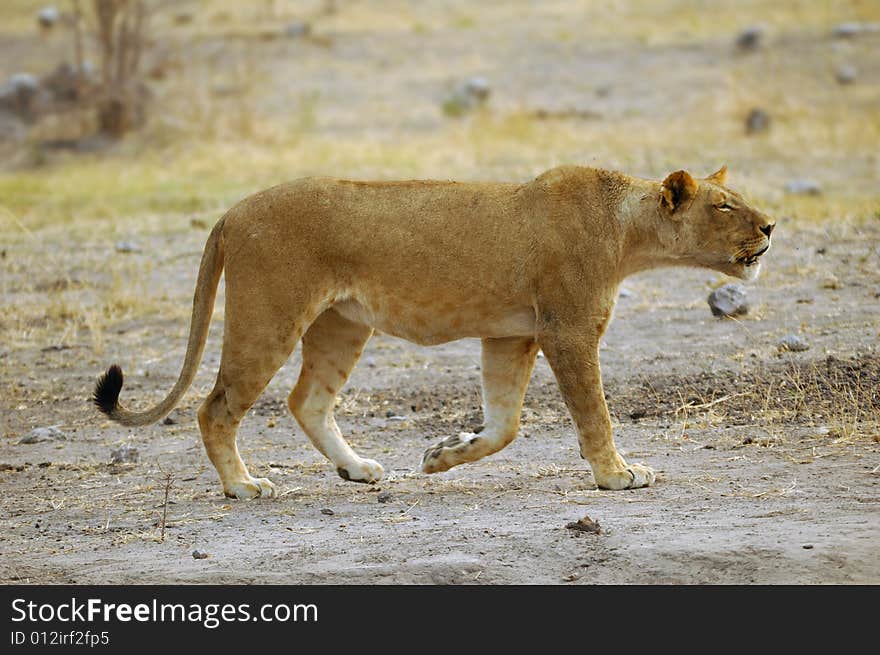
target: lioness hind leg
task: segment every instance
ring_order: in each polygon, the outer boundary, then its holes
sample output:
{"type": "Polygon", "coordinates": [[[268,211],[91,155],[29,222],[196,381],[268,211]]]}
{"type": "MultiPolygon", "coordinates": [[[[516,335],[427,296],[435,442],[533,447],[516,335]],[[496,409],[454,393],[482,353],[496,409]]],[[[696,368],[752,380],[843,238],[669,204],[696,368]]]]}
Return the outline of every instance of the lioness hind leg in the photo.
{"type": "Polygon", "coordinates": [[[336,395],[346,382],[373,330],[368,326],[348,320],[331,308],[322,313],[309,328],[303,338],[302,355],[302,367],[299,379],[288,399],[288,407],[315,447],[336,466],[338,474],[345,480],[370,483],[382,478],[385,470],[378,462],[358,456],[345,441],[333,415],[333,411],[336,395]]]}
{"type": "MultiPolygon", "coordinates": [[[[263,291],[250,288],[240,283],[242,278],[227,268],[226,317],[220,366],[215,386],[199,410],[198,416],[205,449],[221,480],[225,495],[241,499],[276,496],[275,486],[268,479],[252,477],[240,456],[236,442],[236,433],[241,420],[277,371],[286,362],[314,311],[305,298],[286,299],[285,303],[263,291]]],[[[278,287],[266,285],[269,290],[278,287]]]]}
{"type": "Polygon", "coordinates": [[[239,453],[236,442],[237,428],[244,412],[231,412],[222,380],[218,379],[217,385],[201,406],[198,417],[204,443],[208,456],[218,472],[226,496],[241,499],[251,499],[257,497],[273,497],[277,494],[274,484],[266,478],[253,478],[249,473],[239,453]]]}
{"type": "Polygon", "coordinates": [[[482,339],[482,379],[484,427],[479,433],[462,433],[444,440],[427,449],[423,455],[421,465],[422,471],[426,473],[442,472],[462,463],[475,461],[500,450],[510,443],[517,435],[523,400],[538,349],[536,342],[532,338],[482,339]]]}

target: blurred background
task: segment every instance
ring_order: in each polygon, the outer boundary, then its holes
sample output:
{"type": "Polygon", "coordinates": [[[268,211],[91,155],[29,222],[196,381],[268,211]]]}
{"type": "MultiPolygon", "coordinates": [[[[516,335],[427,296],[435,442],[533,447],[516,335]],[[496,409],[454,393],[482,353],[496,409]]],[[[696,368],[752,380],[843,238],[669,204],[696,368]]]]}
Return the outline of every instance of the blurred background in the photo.
{"type": "Polygon", "coordinates": [[[80,0],[49,4],[42,0],[4,0],[0,15],[0,207],[3,230],[113,226],[130,219],[160,227],[193,220],[211,223],[238,198],[278,182],[312,174],[359,178],[432,178],[525,180],[561,162],[598,166],[656,179],[680,167],[702,176],[727,163],[730,183],[780,218],[805,223],[873,220],[878,212],[880,121],[880,4],[874,0],[613,0],[523,1],[213,0],[166,2],[155,0],[80,0]]]}

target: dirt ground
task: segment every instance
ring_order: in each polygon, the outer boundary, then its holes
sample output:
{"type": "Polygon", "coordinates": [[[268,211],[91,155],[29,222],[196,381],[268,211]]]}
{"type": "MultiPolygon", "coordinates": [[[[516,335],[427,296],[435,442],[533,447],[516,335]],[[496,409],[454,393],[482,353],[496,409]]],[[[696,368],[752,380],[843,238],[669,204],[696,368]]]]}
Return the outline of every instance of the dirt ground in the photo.
{"type": "MultiPolygon", "coordinates": [[[[194,21],[168,19],[161,37],[172,46],[152,85],[160,108],[143,132],[100,154],[52,153],[35,142],[0,167],[0,583],[416,583],[433,584],[880,583],[880,227],[877,144],[880,139],[880,32],[835,38],[833,25],[848,20],[880,21],[872,2],[715,2],[707,13],[686,2],[402,2],[340,2],[336,14],[315,19],[306,39],[279,36],[301,3],[285,3],[282,17],[256,15],[266,3],[204,1],[194,21]],[[545,359],[536,363],[517,440],[495,456],[430,477],[418,472],[419,457],[434,442],[480,425],[479,342],[468,340],[425,349],[381,334],[372,339],[338,402],[337,419],[353,448],[385,466],[386,478],[374,486],[344,482],[310,444],[285,407],[300,368],[298,349],[243,421],[238,444],[252,473],[275,481],[280,498],[242,502],[226,500],[201,444],[195,413],[216,376],[223,319],[223,284],[202,366],[193,386],[166,423],[130,431],[108,422],[88,403],[96,377],[116,361],[127,374],[121,402],[139,409],[163,397],[178,375],[187,333],[192,292],[202,246],[212,224],[238,197],[285,179],[320,173],[367,179],[424,177],[525,180],[560,162],[597,165],[655,179],[684,166],[703,176],[727,162],[732,185],[779,220],[761,278],[749,288],[751,311],[737,320],[713,318],[705,299],[725,278],[704,270],[667,269],[627,279],[602,351],[603,376],[617,444],[629,460],[653,465],[659,478],[652,488],[617,492],[597,491],[545,359]],[[443,114],[443,98],[467,76],[485,76],[493,88],[488,108],[458,119],[443,114]],[[744,53],[733,45],[738,30],[761,21],[768,27],[761,47],[744,53]],[[769,111],[772,126],[761,135],[745,136],[742,122],[754,105],[769,111]],[[820,192],[802,195],[785,191],[787,181],[817,179],[820,192]],[[855,83],[838,84],[835,69],[852,61],[859,65],[855,83]],[[794,333],[810,347],[796,352],[779,350],[779,340],[794,333]],[[137,463],[112,463],[112,450],[137,447],[137,463]],[[599,534],[565,527],[587,516],[601,526],[599,534]]],[[[0,28],[0,75],[13,74],[26,61],[53,67],[70,43],[3,31],[32,23],[32,4],[21,0],[10,28],[0,28]]],[[[73,121],[59,118],[34,129],[57,141],[73,121]]]]}
{"type": "MultiPolygon", "coordinates": [[[[596,491],[546,361],[539,359],[529,390],[520,437],[496,456],[431,477],[417,472],[420,453],[434,441],[479,424],[479,342],[465,341],[427,349],[381,335],[373,338],[339,401],[338,421],[359,453],[383,462],[389,477],[374,486],[344,482],[310,445],[284,407],[299,369],[296,352],[243,423],[238,442],[253,473],[273,478],[282,491],[279,499],[236,502],[225,499],[199,441],[194,412],[216,373],[221,321],[216,319],[200,376],[169,424],[130,431],[104,422],[86,403],[95,377],[109,360],[120,361],[130,373],[123,397],[131,404],[154,400],[169,388],[178,372],[187,320],[136,320],[107,333],[104,357],[94,357],[80,335],[60,334],[40,350],[0,352],[7,389],[3,402],[2,513],[0,576],[4,582],[61,583],[880,583],[878,497],[880,360],[875,348],[880,287],[876,229],[829,241],[824,233],[788,233],[782,225],[762,281],[750,289],[753,310],[740,321],[714,319],[704,301],[716,275],[690,269],[645,273],[628,280],[601,355],[618,446],[632,459],[656,466],[660,478],[653,488],[619,492],[596,491]],[[59,426],[64,440],[19,444],[34,427],[59,426]],[[792,331],[808,340],[806,352],[778,352],[777,340],[792,331]],[[111,451],[124,443],[138,447],[137,464],[111,465],[111,451]],[[600,524],[601,534],[574,531],[565,525],[586,515],[600,524]],[[165,506],[165,475],[173,476],[165,506]],[[164,543],[159,531],[166,508],[164,543]]],[[[193,231],[141,242],[142,252],[116,256],[144,260],[162,255],[150,288],[185,308],[203,234],[193,231]]],[[[58,283],[31,270],[20,270],[6,295],[14,306],[17,285],[58,283]]],[[[94,240],[77,248],[98,258],[110,246],[94,240]]],[[[84,262],[72,283],[86,287],[89,265],[84,262]]],[[[60,257],[74,257],[58,242],[51,249],[60,257]]],[[[42,245],[15,255],[26,262],[42,245]]]]}

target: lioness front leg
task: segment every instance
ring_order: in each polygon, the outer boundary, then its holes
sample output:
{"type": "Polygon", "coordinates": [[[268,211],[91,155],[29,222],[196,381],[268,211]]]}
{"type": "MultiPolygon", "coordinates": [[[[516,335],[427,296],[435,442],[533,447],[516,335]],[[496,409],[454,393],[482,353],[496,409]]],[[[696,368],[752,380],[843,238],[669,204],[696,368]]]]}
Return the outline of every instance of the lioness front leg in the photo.
{"type": "Polygon", "coordinates": [[[569,328],[563,329],[556,328],[547,330],[539,336],[539,343],[555,375],[564,399],[571,414],[578,433],[581,456],[589,462],[598,488],[617,490],[650,486],[656,480],[652,468],[638,464],[628,464],[617,451],[613,441],[609,414],[604,396],[600,371],[598,349],[600,333],[584,337],[584,331],[569,328]]]}
{"type": "Polygon", "coordinates": [[[427,449],[422,458],[421,468],[424,473],[442,472],[462,463],[474,461],[501,450],[517,436],[523,400],[538,349],[534,338],[514,338],[482,339],[482,381],[484,428],[480,433],[462,433],[444,440],[427,449]]]}

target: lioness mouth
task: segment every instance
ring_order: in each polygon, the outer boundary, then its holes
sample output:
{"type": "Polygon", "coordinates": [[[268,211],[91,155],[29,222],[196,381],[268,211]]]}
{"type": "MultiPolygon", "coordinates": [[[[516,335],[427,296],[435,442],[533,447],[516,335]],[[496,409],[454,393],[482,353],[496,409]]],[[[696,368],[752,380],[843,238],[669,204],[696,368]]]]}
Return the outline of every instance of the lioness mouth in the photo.
{"type": "Polygon", "coordinates": [[[748,267],[755,264],[758,260],[769,248],[769,243],[760,250],[753,254],[739,259],[738,261],[748,267]]]}

